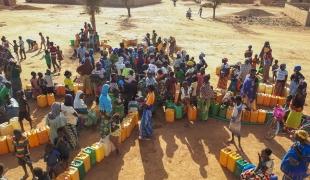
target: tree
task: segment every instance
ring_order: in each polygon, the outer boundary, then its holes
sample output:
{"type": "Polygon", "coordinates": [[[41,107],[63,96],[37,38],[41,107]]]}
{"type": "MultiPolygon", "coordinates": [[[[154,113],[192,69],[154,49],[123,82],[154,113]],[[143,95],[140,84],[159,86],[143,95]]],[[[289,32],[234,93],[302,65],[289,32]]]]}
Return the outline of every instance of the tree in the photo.
{"type": "Polygon", "coordinates": [[[211,7],[213,10],[213,19],[215,19],[215,12],[217,7],[221,4],[221,0],[209,0],[211,3],[211,7]]]}
{"type": "Polygon", "coordinates": [[[124,4],[127,9],[128,13],[128,17],[131,17],[130,5],[129,1],[131,0],[123,0],[124,4]]]}
{"type": "Polygon", "coordinates": [[[95,14],[99,14],[100,12],[100,1],[102,0],[85,0],[85,5],[86,5],[85,9],[88,15],[89,13],[90,17],[90,21],[92,25],[94,31],[96,31],[96,23],[95,14]]]}

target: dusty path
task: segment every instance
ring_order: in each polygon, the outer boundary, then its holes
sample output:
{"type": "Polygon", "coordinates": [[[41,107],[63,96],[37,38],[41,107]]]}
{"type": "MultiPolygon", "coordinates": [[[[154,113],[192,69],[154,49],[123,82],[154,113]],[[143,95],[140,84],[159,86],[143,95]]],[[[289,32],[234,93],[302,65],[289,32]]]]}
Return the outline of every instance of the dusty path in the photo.
{"type": "MultiPolygon", "coordinates": [[[[198,54],[202,51],[207,52],[208,72],[214,74],[215,68],[220,62],[222,57],[228,57],[232,64],[242,60],[244,50],[249,44],[253,44],[254,52],[258,54],[262,45],[267,39],[271,42],[274,56],[281,62],[287,63],[290,72],[295,64],[302,64],[304,73],[307,79],[310,79],[309,73],[310,69],[310,30],[303,28],[286,28],[244,25],[240,26],[234,26],[210,20],[211,10],[207,9],[203,19],[197,18],[198,7],[194,4],[181,2],[175,9],[169,0],[163,0],[163,3],[157,5],[138,8],[132,10],[133,18],[126,19],[126,9],[112,8],[102,8],[102,13],[97,16],[97,26],[101,39],[110,39],[111,45],[116,46],[122,38],[128,37],[141,39],[146,32],[151,32],[154,28],[161,37],[175,36],[178,44],[198,59],[198,54]],[[194,13],[194,21],[185,20],[185,12],[190,6],[194,13]]],[[[207,122],[199,122],[191,128],[183,128],[183,121],[172,124],[166,124],[162,118],[156,118],[155,136],[153,141],[143,142],[136,141],[137,135],[133,136],[123,144],[121,157],[113,155],[91,170],[86,179],[201,179],[205,178],[212,179],[233,179],[233,175],[218,164],[219,150],[224,147],[229,135],[226,123],[211,120],[207,122]]],[[[39,40],[38,32],[42,32],[63,48],[66,58],[63,69],[73,69],[78,64],[68,59],[72,52],[69,46],[69,41],[80,28],[83,22],[90,20],[87,15],[81,13],[84,7],[76,6],[70,6],[27,4],[26,10],[15,10],[11,11],[0,9],[0,35],[5,35],[10,40],[17,39],[18,35],[39,40]]],[[[266,129],[262,126],[244,126],[242,144],[245,158],[257,163],[257,153],[266,146],[270,147],[274,150],[275,168],[276,174],[281,174],[279,168],[280,159],[291,143],[286,137],[278,137],[272,141],[266,141],[263,137],[266,129]]],[[[22,77],[25,82],[29,82],[31,71],[45,71],[44,61],[40,59],[44,54],[30,53],[27,60],[22,63],[23,68],[22,77]]],[[[7,175],[10,179],[17,179],[22,176],[21,168],[18,168],[14,157],[10,155],[0,156],[0,161],[5,163],[10,169],[7,175]]],[[[44,124],[44,117],[49,109],[36,109],[34,102],[31,107],[35,123],[39,126],[44,124]]],[[[81,145],[85,146],[98,140],[98,133],[89,130],[83,132],[81,136],[81,145]]],[[[225,6],[218,9],[218,15],[225,15],[243,10],[252,6],[243,5],[237,6],[225,6]]],[[[43,147],[39,147],[31,150],[35,166],[45,166],[42,159],[43,147]]],[[[265,8],[275,14],[280,13],[281,9],[277,8],[265,8]]],[[[217,81],[217,77],[211,76],[212,84],[217,81]]],[[[62,76],[56,78],[55,82],[61,82],[62,76]]],[[[305,112],[310,113],[308,105],[305,112]]]]}

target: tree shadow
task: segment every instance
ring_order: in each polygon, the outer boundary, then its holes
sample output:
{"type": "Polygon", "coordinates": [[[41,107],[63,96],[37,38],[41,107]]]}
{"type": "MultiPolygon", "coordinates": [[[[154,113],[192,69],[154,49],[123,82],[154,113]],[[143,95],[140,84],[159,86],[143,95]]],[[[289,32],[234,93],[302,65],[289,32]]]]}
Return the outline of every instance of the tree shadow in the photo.
{"type": "Polygon", "coordinates": [[[128,18],[127,15],[125,19],[120,18],[119,23],[120,27],[119,28],[120,31],[133,29],[138,27],[137,26],[137,25],[133,23],[134,21],[135,20],[131,17],[132,18],[128,18]]]}

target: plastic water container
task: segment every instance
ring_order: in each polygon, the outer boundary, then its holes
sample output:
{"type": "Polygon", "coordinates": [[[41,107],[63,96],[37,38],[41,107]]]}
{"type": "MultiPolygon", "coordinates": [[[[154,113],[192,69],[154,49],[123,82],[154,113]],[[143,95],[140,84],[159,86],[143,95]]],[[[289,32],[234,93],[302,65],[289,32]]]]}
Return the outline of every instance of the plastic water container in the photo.
{"type": "Polygon", "coordinates": [[[37,131],[33,129],[32,130],[25,132],[26,137],[27,136],[29,143],[29,145],[31,148],[36,147],[40,145],[39,140],[37,133],[37,131]]]}
{"type": "Polygon", "coordinates": [[[251,164],[245,160],[241,159],[240,159],[236,161],[236,166],[234,174],[239,177],[242,172],[242,171],[246,165],[247,166],[249,164],[251,164]]]}
{"type": "Polygon", "coordinates": [[[258,92],[256,100],[258,105],[263,105],[264,99],[264,94],[260,93],[259,93],[258,92]]]}
{"type": "Polygon", "coordinates": [[[10,151],[9,150],[7,143],[7,139],[6,136],[0,136],[0,155],[6,154],[10,151]]]}
{"type": "Polygon", "coordinates": [[[183,117],[183,106],[181,105],[175,105],[174,109],[175,107],[175,115],[176,119],[182,119],[183,117]]]}
{"type": "Polygon", "coordinates": [[[47,95],[47,100],[48,106],[50,106],[55,102],[55,98],[53,93],[51,93],[47,95]]]}
{"type": "Polygon", "coordinates": [[[264,124],[266,119],[266,111],[261,109],[259,109],[258,112],[258,117],[257,122],[261,124],[264,124]]]}
{"type": "Polygon", "coordinates": [[[286,98],[284,97],[278,97],[278,99],[277,104],[281,106],[284,106],[286,103],[286,98]]]}
{"type": "Polygon", "coordinates": [[[242,116],[241,120],[244,122],[250,122],[251,116],[251,112],[246,110],[243,110],[242,112],[242,116]]]}
{"type": "Polygon", "coordinates": [[[67,173],[69,172],[64,171],[66,172],[64,172],[60,174],[56,177],[56,180],[71,180],[71,178],[70,174],[67,173]]]}
{"type": "Polygon", "coordinates": [[[2,136],[13,135],[13,128],[12,124],[10,124],[7,122],[0,124],[0,135],[2,136]]]}
{"type": "Polygon", "coordinates": [[[212,116],[217,116],[220,108],[220,105],[218,104],[211,103],[210,108],[210,112],[212,116]]]}
{"type": "Polygon", "coordinates": [[[103,145],[104,146],[104,150],[105,154],[106,157],[110,155],[112,149],[111,144],[111,143],[108,137],[105,138],[100,141],[103,145]]]}
{"type": "Polygon", "coordinates": [[[227,164],[228,156],[232,153],[234,152],[229,148],[224,148],[222,149],[221,149],[220,153],[220,157],[219,159],[220,163],[223,167],[227,167],[227,164]]]}
{"type": "Polygon", "coordinates": [[[173,122],[174,122],[175,117],[175,113],[174,109],[167,108],[165,111],[165,116],[166,122],[172,123],[173,122]]]}
{"type": "MultiPolygon", "coordinates": [[[[81,160],[76,159],[72,161],[70,166],[74,167],[77,169],[78,169],[79,177],[79,179],[84,179],[84,178],[86,174],[84,164],[85,163],[81,160]]],[[[71,171],[71,167],[69,169],[69,174],[71,171]]]]}
{"type": "Polygon", "coordinates": [[[265,93],[266,85],[267,84],[261,83],[260,83],[258,87],[258,93],[265,93]]]}
{"type": "Polygon", "coordinates": [[[36,129],[39,142],[40,145],[45,144],[49,142],[49,129],[45,127],[41,128],[36,129]]]}
{"type": "Polygon", "coordinates": [[[105,155],[104,148],[103,144],[99,142],[98,142],[94,144],[93,143],[92,148],[94,148],[96,155],[96,161],[97,163],[101,162],[104,158],[105,155]]]}
{"type": "Polygon", "coordinates": [[[300,126],[302,117],[302,112],[298,112],[291,110],[291,111],[288,116],[286,123],[286,127],[296,129],[300,126]]]}
{"type": "Polygon", "coordinates": [[[47,107],[48,104],[46,95],[41,95],[37,96],[37,103],[38,107],[42,108],[47,107]]]}
{"type": "Polygon", "coordinates": [[[85,148],[81,151],[84,151],[82,152],[88,154],[90,158],[91,164],[91,166],[94,166],[96,163],[96,152],[94,148],[90,147],[87,147],[85,148]]]}
{"type": "Polygon", "coordinates": [[[21,130],[21,127],[19,122],[18,117],[14,117],[9,120],[9,124],[11,124],[14,130],[15,129],[21,130]]]}
{"type": "Polygon", "coordinates": [[[234,172],[236,167],[236,161],[242,159],[242,158],[239,154],[235,153],[233,153],[229,155],[228,158],[227,163],[227,167],[229,171],[234,172]]]}
{"type": "Polygon", "coordinates": [[[250,120],[250,122],[255,123],[258,121],[258,113],[260,112],[256,111],[251,111],[250,120]]]}
{"type": "Polygon", "coordinates": [[[266,85],[265,94],[271,95],[273,91],[273,86],[271,85],[266,85]]]}
{"type": "Polygon", "coordinates": [[[268,94],[266,95],[265,95],[263,104],[265,107],[269,107],[270,105],[271,97],[272,96],[268,94]]]}
{"type": "Polygon", "coordinates": [[[223,105],[221,105],[219,111],[218,116],[222,118],[226,118],[227,108],[227,106],[223,105]]]}
{"type": "Polygon", "coordinates": [[[227,108],[226,117],[226,119],[230,120],[232,116],[233,108],[234,107],[230,106],[227,108]]]}
{"type": "Polygon", "coordinates": [[[32,89],[32,85],[31,84],[27,84],[25,90],[31,90],[32,89]]]}
{"type": "Polygon", "coordinates": [[[67,172],[70,176],[71,180],[79,180],[80,178],[79,172],[78,168],[71,166],[67,169],[69,170],[67,172]]]}
{"type": "Polygon", "coordinates": [[[269,106],[271,107],[275,107],[276,106],[278,101],[278,97],[276,96],[271,96],[270,102],[269,106]]]}
{"type": "Polygon", "coordinates": [[[11,136],[6,136],[7,143],[9,151],[12,152],[16,149],[14,149],[13,141],[13,137],[11,136]]]}
{"type": "Polygon", "coordinates": [[[75,157],[75,159],[80,160],[82,160],[84,164],[85,172],[88,172],[90,170],[91,166],[90,156],[88,154],[81,152],[75,157]]]}
{"type": "Polygon", "coordinates": [[[57,85],[56,84],[55,90],[56,88],[56,95],[59,96],[64,96],[65,94],[65,86],[61,84],[57,85]]]}
{"type": "Polygon", "coordinates": [[[189,106],[187,114],[189,122],[190,121],[196,121],[197,119],[197,108],[194,106],[189,106]]]}

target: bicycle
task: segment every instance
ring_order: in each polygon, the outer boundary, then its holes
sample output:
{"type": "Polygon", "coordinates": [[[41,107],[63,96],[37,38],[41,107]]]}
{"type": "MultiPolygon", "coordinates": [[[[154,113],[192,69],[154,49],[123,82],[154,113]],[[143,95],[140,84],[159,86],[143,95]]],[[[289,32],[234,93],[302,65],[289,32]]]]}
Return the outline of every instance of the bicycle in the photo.
{"type": "Polygon", "coordinates": [[[279,132],[284,123],[285,109],[279,106],[276,106],[273,111],[273,117],[271,121],[272,122],[267,123],[267,133],[266,138],[269,139],[273,139],[279,132]]]}

